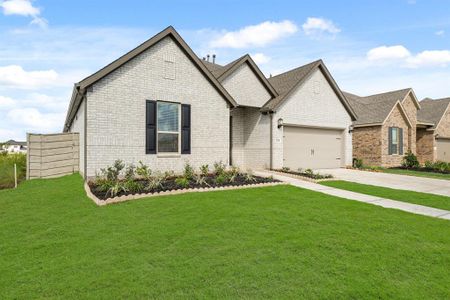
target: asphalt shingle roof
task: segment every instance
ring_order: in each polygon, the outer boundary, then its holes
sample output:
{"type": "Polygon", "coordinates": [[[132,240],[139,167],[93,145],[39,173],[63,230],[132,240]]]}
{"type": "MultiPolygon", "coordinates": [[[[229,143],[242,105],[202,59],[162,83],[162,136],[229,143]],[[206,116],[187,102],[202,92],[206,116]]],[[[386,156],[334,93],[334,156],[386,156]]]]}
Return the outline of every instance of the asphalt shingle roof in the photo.
{"type": "Polygon", "coordinates": [[[438,99],[434,100],[429,98],[420,101],[421,108],[418,112],[418,121],[426,123],[434,123],[433,129],[436,127],[443,116],[446,110],[450,103],[450,98],[446,98],[438,99]]]}
{"type": "Polygon", "coordinates": [[[406,89],[399,90],[383,93],[362,97],[350,93],[344,92],[343,93],[358,117],[356,121],[355,120],[355,125],[369,124],[376,123],[374,124],[381,123],[387,118],[389,114],[392,110],[397,101],[402,101],[411,90],[410,88],[406,89]]]}

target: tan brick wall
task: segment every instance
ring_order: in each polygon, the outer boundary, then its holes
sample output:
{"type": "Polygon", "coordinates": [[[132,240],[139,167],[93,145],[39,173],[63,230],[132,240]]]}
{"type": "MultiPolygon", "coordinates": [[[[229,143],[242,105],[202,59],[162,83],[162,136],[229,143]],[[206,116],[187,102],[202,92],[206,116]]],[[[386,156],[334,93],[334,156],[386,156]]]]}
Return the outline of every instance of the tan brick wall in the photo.
{"type": "Polygon", "coordinates": [[[404,99],[402,104],[411,123],[412,123],[412,127],[408,131],[409,149],[414,153],[416,153],[416,136],[417,114],[417,108],[415,104],[415,102],[411,93],[404,99]]]}
{"type": "Polygon", "coordinates": [[[420,163],[423,164],[427,161],[435,161],[436,157],[434,132],[432,131],[428,131],[425,129],[417,129],[417,138],[416,142],[417,148],[417,156],[420,163]]]}
{"type": "Polygon", "coordinates": [[[408,132],[409,128],[407,123],[398,106],[396,106],[389,116],[385,123],[382,127],[382,147],[381,166],[386,167],[391,167],[400,166],[404,155],[395,154],[390,156],[388,150],[389,145],[388,136],[388,131],[389,127],[394,127],[403,128],[403,153],[405,154],[410,147],[408,132]]]}
{"type": "Polygon", "coordinates": [[[448,108],[445,114],[442,118],[438,126],[438,128],[436,128],[435,133],[441,137],[450,138],[450,108],[448,108]]]}
{"type": "Polygon", "coordinates": [[[358,159],[362,159],[365,165],[373,166],[377,166],[381,165],[381,126],[372,126],[368,127],[363,127],[355,128],[353,132],[353,157],[358,159]]]}

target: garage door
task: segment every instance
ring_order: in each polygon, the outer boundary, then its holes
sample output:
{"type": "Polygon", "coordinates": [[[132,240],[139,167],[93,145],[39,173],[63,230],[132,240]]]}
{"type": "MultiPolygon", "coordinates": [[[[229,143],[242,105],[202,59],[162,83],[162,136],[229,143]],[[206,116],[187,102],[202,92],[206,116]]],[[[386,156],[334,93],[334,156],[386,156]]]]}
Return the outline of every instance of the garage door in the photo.
{"type": "Polygon", "coordinates": [[[437,160],[441,161],[450,162],[450,139],[437,139],[437,160]]]}
{"type": "Polygon", "coordinates": [[[341,161],[343,145],[342,130],[321,129],[294,127],[284,127],[283,150],[284,167],[288,167],[292,170],[296,170],[299,168],[309,168],[313,169],[330,168],[337,168],[341,167],[341,161]]]}

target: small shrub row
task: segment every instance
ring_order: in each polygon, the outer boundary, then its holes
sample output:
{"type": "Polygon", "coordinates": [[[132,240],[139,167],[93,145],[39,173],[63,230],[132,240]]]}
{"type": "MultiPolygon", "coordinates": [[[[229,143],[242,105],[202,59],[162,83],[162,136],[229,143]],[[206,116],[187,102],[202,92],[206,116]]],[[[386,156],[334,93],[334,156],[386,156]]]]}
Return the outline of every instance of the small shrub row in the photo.
{"type": "Polygon", "coordinates": [[[152,170],[146,165],[141,162],[136,166],[132,165],[126,165],[120,160],[116,160],[113,165],[100,170],[94,180],[88,183],[92,192],[100,199],[112,198],[118,196],[140,193],[151,193],[190,188],[199,188],[228,186],[272,182],[277,182],[272,178],[264,178],[253,175],[252,171],[242,172],[236,167],[227,168],[222,162],[215,162],[211,171],[209,165],[203,165],[196,170],[188,163],[185,164],[183,171],[181,175],[177,175],[172,171],[161,172],[152,170]]]}
{"type": "Polygon", "coordinates": [[[288,167],[284,167],[280,169],[274,169],[274,171],[305,177],[310,178],[315,180],[328,179],[333,178],[333,176],[329,174],[321,174],[317,172],[315,172],[311,169],[306,169],[298,168],[297,171],[292,170],[288,167]]]}

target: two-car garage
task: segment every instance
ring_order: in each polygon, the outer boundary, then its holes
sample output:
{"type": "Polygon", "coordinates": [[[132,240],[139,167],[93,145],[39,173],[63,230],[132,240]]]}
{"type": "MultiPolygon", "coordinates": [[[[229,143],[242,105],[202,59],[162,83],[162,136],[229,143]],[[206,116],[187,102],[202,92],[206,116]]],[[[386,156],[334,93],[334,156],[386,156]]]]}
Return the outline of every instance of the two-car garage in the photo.
{"type": "Polygon", "coordinates": [[[344,156],[344,129],[315,128],[291,126],[285,126],[283,129],[283,166],[295,170],[299,168],[305,169],[309,168],[314,169],[318,169],[339,168],[343,166],[344,156]]]}

